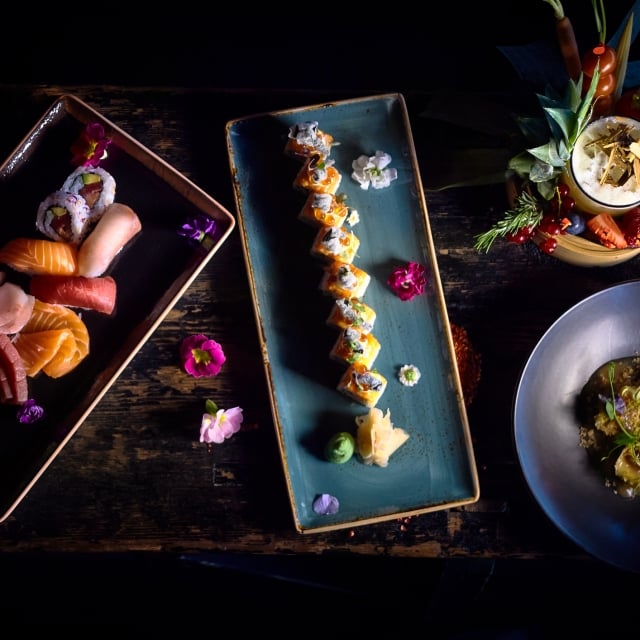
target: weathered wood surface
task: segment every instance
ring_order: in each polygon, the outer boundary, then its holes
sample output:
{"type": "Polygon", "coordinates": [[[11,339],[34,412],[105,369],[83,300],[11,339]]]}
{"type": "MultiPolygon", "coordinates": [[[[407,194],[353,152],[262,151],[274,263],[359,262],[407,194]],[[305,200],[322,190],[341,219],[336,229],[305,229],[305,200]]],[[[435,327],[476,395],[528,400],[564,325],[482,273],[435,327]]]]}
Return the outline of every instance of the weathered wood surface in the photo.
{"type": "MultiPolygon", "coordinates": [[[[637,276],[638,260],[608,269],[584,269],[564,264],[530,246],[499,244],[487,255],[477,255],[472,240],[505,210],[505,194],[501,185],[427,192],[432,232],[451,321],[465,327],[482,358],[482,380],[469,416],[480,477],[481,499],[474,505],[351,530],[302,536],[294,530],[274,431],[239,234],[233,233],[7,522],[0,526],[0,553],[24,551],[153,551],[184,552],[215,551],[263,554],[313,554],[334,553],[435,558],[473,557],[550,558],[589,558],[549,521],[529,492],[519,467],[513,440],[511,410],[519,373],[533,347],[552,322],[580,299],[607,286],[637,276]],[[178,367],[176,334],[203,332],[222,342],[229,360],[218,377],[202,382],[182,375],[178,367]],[[246,415],[243,432],[209,454],[197,440],[202,407],[193,400],[195,395],[213,397],[220,406],[243,406],[246,415]]],[[[65,92],[80,97],[175,167],[235,213],[225,140],[226,121],[259,112],[356,97],[363,93],[261,92],[95,86],[0,86],[4,114],[0,131],[0,157],[6,157],[53,101],[65,92]]],[[[430,127],[420,116],[429,95],[406,93],[424,183],[429,185],[430,127]]]]}

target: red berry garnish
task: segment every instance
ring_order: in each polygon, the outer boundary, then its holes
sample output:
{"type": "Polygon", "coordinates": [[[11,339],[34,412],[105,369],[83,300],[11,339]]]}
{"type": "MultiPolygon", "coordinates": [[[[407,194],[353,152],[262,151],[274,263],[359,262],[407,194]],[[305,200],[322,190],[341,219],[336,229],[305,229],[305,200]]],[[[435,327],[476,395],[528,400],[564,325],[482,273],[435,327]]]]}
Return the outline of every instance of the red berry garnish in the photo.
{"type": "Polygon", "coordinates": [[[556,250],[557,246],[557,240],[554,238],[548,238],[541,242],[539,246],[541,250],[545,253],[550,255],[556,250]]]}

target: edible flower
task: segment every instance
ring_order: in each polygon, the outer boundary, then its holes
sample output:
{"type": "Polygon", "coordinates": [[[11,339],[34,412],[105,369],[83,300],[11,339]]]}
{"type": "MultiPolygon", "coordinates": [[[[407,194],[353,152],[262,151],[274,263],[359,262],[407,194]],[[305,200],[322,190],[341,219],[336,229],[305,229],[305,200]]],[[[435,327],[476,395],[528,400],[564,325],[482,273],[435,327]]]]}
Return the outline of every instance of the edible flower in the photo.
{"type": "Polygon", "coordinates": [[[214,443],[218,444],[222,443],[240,430],[243,420],[243,409],[237,406],[227,410],[219,409],[215,403],[211,400],[207,400],[205,404],[205,412],[202,417],[200,432],[200,442],[209,444],[214,443]]]}
{"type": "Polygon", "coordinates": [[[212,236],[216,228],[216,223],[214,219],[207,215],[202,213],[198,213],[190,217],[187,220],[178,231],[179,235],[195,240],[197,242],[204,244],[207,237],[212,236]]]}
{"type": "Polygon", "coordinates": [[[320,515],[329,515],[336,514],[339,510],[339,501],[336,497],[326,493],[324,493],[316,497],[313,503],[313,508],[314,512],[320,515]]]}
{"type": "Polygon", "coordinates": [[[89,123],[71,146],[71,151],[73,155],[72,162],[73,166],[97,167],[103,159],[107,157],[107,148],[111,142],[110,138],[106,136],[104,128],[100,123],[89,123]]]}
{"type": "Polygon", "coordinates": [[[371,186],[375,189],[380,189],[390,186],[390,183],[397,178],[397,170],[393,168],[387,168],[392,160],[390,155],[382,151],[376,151],[374,156],[361,155],[352,162],[352,178],[359,183],[362,189],[367,190],[371,186]]]}
{"type": "Polygon", "coordinates": [[[398,297],[404,301],[410,300],[414,297],[423,293],[426,285],[425,267],[415,262],[408,262],[406,266],[399,266],[394,269],[388,279],[387,283],[398,297]]]}
{"type": "Polygon", "coordinates": [[[22,424],[30,424],[35,422],[44,417],[44,411],[43,407],[37,404],[35,400],[31,398],[24,402],[19,408],[17,412],[17,419],[22,424]]]}
{"type": "Polygon", "coordinates": [[[401,383],[405,386],[411,387],[416,385],[419,380],[421,376],[421,373],[417,366],[411,364],[407,364],[402,366],[399,371],[398,376],[401,383]]]}
{"type": "Polygon", "coordinates": [[[227,359],[221,345],[215,341],[202,334],[198,334],[187,337],[183,340],[180,346],[180,354],[183,367],[188,374],[194,377],[212,377],[217,375],[220,371],[222,366],[227,359]]]}
{"type": "Polygon", "coordinates": [[[346,219],[347,224],[352,227],[356,225],[360,222],[360,217],[359,212],[355,209],[350,209],[346,219]]]}

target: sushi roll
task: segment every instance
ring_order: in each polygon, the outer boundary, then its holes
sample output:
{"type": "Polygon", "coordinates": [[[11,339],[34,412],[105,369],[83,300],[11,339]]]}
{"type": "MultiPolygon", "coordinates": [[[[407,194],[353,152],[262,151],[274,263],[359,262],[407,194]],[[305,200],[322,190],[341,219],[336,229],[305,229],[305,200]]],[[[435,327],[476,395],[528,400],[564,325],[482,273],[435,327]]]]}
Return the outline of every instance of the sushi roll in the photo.
{"type": "Polygon", "coordinates": [[[300,220],[313,226],[340,226],[344,225],[349,213],[349,211],[343,200],[334,194],[311,192],[308,197],[298,216],[300,220]]]}
{"type": "Polygon", "coordinates": [[[371,279],[370,275],[352,264],[335,262],[326,266],[319,287],[322,292],[336,298],[362,298],[369,284],[371,279]]]}
{"type": "Polygon", "coordinates": [[[316,154],[307,159],[295,178],[293,184],[296,189],[309,192],[324,193],[335,194],[341,182],[342,177],[340,173],[334,165],[334,161],[322,156],[316,154]]]}
{"type": "Polygon", "coordinates": [[[371,333],[361,331],[358,329],[350,327],[343,330],[338,337],[329,354],[331,359],[338,362],[349,364],[359,363],[368,369],[370,369],[379,353],[381,346],[376,337],[371,333]]]}
{"type": "Polygon", "coordinates": [[[349,366],[338,383],[337,390],[356,402],[368,407],[374,407],[386,389],[388,380],[377,371],[369,369],[362,364],[356,363],[349,366]]]}
{"type": "Polygon", "coordinates": [[[100,218],[107,206],[114,202],[116,189],[116,185],[115,180],[112,175],[101,167],[92,167],[80,166],[69,175],[62,186],[62,190],[80,195],[84,198],[90,209],[93,224],[100,218]]]}
{"type": "Polygon", "coordinates": [[[36,226],[39,231],[50,239],[55,241],[68,243],[78,247],[90,229],[91,211],[89,206],[81,195],[66,191],[59,190],[54,192],[45,198],[38,207],[36,218],[36,226]]]}
{"type": "Polygon", "coordinates": [[[319,154],[323,156],[328,156],[331,150],[331,146],[336,143],[331,135],[322,131],[318,128],[319,124],[316,120],[297,123],[290,127],[287,142],[285,146],[285,153],[290,156],[298,158],[304,159],[314,154],[319,154]]]}
{"type": "Polygon", "coordinates": [[[357,236],[352,232],[342,227],[331,226],[320,229],[317,234],[311,247],[311,255],[322,260],[330,262],[336,260],[343,263],[352,263],[356,255],[360,242],[357,236]]]}
{"type": "Polygon", "coordinates": [[[362,333],[372,331],[376,318],[376,312],[369,306],[357,299],[337,298],[326,321],[327,325],[341,329],[345,329],[351,327],[359,329],[362,333]]]}

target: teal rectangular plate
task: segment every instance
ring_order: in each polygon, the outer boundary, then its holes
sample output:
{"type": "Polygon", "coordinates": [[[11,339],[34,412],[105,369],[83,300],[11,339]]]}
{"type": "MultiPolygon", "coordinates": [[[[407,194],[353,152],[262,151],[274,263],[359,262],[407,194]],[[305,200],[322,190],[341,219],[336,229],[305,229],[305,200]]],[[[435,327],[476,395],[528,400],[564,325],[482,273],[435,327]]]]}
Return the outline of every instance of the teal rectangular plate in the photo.
{"type": "Polygon", "coordinates": [[[388,94],[249,116],[227,122],[226,136],[240,231],[251,290],[273,415],[295,526],[299,533],[322,532],[374,523],[473,503],[479,499],[478,478],[453,343],[405,101],[401,94],[388,94]],[[307,195],[292,186],[302,162],[283,153],[290,126],[313,119],[340,144],[330,151],[342,178],[338,193],[346,196],[348,206],[358,211],[361,221],[351,228],[361,241],[354,264],[368,273],[372,280],[362,300],[378,313],[373,330],[382,347],[373,365],[389,382],[376,407],[390,414],[392,423],[410,433],[410,439],[391,456],[388,467],[367,466],[356,456],[344,464],[329,463],[323,456],[323,446],[331,435],[342,430],[356,434],[355,417],[370,411],[335,389],[345,367],[328,357],[339,331],[325,324],[334,301],[320,291],[321,265],[309,252],[317,230],[297,219],[307,195]],[[399,176],[388,188],[363,190],[351,176],[351,162],[360,155],[373,156],[377,149],[389,153],[399,176]],[[385,283],[394,267],[417,261],[426,267],[427,285],[424,294],[402,302],[385,283]],[[322,493],[337,497],[340,510],[331,516],[314,513],[313,500],[322,493]],[[397,377],[401,365],[412,363],[423,373],[416,386],[403,386],[397,377]]]}

